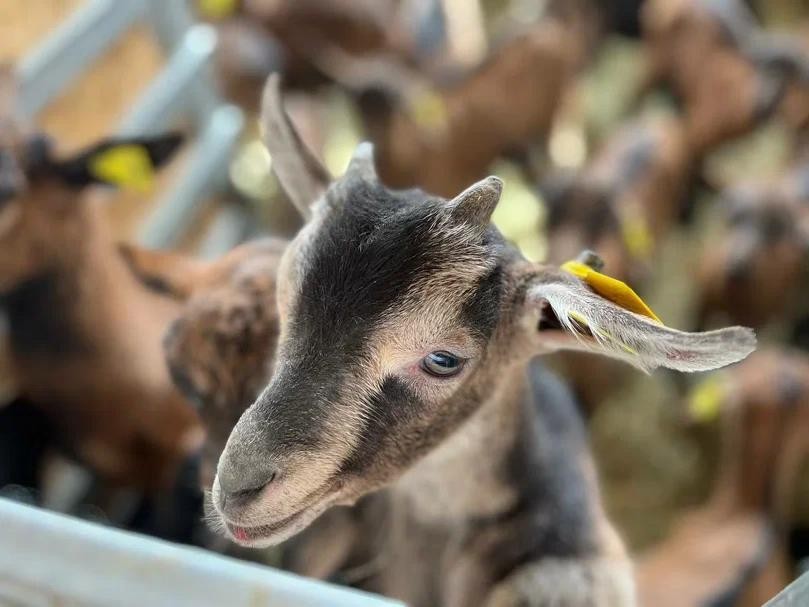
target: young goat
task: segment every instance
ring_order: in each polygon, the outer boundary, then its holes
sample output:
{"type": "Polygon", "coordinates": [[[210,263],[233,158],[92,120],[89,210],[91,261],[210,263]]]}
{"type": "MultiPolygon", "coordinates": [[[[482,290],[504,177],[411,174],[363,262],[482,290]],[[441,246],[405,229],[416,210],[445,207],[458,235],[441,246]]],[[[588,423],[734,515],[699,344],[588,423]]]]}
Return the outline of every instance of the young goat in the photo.
{"type": "Polygon", "coordinates": [[[620,541],[604,515],[586,445],[563,415],[553,415],[537,391],[532,356],[559,348],[596,349],[646,369],[662,366],[687,371],[720,367],[745,357],[755,346],[749,329],[733,328],[696,335],[672,330],[609,302],[567,272],[526,262],[489,222],[501,190],[501,181],[490,176],[449,201],[415,190],[393,191],[376,179],[370,145],[359,147],[344,177],[335,181],[302,143],[282,109],[277,79],[271,79],[264,101],[266,138],[280,182],[309,222],[285,251],[279,272],[278,297],[281,330],[274,373],[268,385],[238,421],[221,456],[211,494],[213,516],[229,536],[247,547],[273,545],[301,531],[332,505],[355,503],[358,499],[385,486],[385,533],[373,517],[379,566],[364,585],[415,605],[633,604],[631,569],[620,541]]]}
{"type": "MultiPolygon", "coordinates": [[[[177,302],[148,290],[133,276],[118,251],[104,217],[103,201],[82,189],[104,173],[112,154],[136,155],[142,163],[162,164],[180,144],[176,136],[134,141],[105,141],[70,159],[56,158],[45,138],[26,129],[12,118],[10,91],[7,105],[0,109],[0,260],[0,308],[8,319],[11,370],[21,397],[47,414],[64,446],[106,479],[132,486],[153,487],[170,483],[179,464],[199,447],[202,436],[194,410],[172,385],[161,349],[162,333],[180,308],[177,302]]],[[[10,73],[0,74],[0,89],[13,87],[10,73]]]]}
{"type": "Polygon", "coordinates": [[[233,14],[224,19],[217,15],[220,44],[216,53],[216,60],[227,96],[252,109],[258,107],[264,82],[269,74],[276,69],[283,70],[287,83],[296,88],[322,84],[325,75],[317,67],[317,57],[323,48],[337,48],[353,57],[384,54],[413,67],[427,56],[433,55],[437,32],[414,32],[401,12],[401,3],[387,0],[286,0],[276,1],[248,0],[235,7],[233,14]]]}
{"type": "Polygon", "coordinates": [[[182,313],[169,326],[163,344],[171,376],[179,389],[195,404],[206,433],[199,464],[201,487],[209,489],[213,481],[218,459],[229,435],[242,413],[255,399],[272,375],[279,330],[276,297],[277,270],[286,242],[272,239],[261,239],[239,246],[220,259],[210,263],[170,253],[153,251],[131,247],[127,248],[127,260],[140,279],[161,288],[184,302],[182,313]]]}
{"type": "Polygon", "coordinates": [[[795,314],[806,313],[800,307],[801,298],[807,295],[805,287],[809,256],[809,162],[795,167],[777,180],[767,183],[741,185],[726,190],[722,195],[722,205],[728,225],[725,235],[718,244],[706,249],[700,266],[701,300],[699,314],[702,325],[723,312],[734,321],[758,327],[779,317],[794,318],[795,314]]]}
{"type": "Polygon", "coordinates": [[[710,605],[759,606],[789,583],[785,531],[799,467],[809,454],[809,443],[806,439],[809,421],[809,361],[803,353],[776,350],[758,352],[725,375],[720,384],[708,383],[703,397],[716,401],[723,424],[723,442],[719,472],[712,496],[706,505],[686,515],[675,527],[670,537],[641,559],[638,568],[639,597],[642,604],[658,607],[684,607],[710,605]]]}

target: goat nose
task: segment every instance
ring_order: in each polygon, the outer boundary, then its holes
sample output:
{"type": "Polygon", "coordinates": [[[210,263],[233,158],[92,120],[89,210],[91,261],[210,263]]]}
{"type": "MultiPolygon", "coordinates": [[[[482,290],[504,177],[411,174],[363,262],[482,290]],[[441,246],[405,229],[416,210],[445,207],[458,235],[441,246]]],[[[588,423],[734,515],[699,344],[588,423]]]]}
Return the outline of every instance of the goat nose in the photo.
{"type": "Polygon", "coordinates": [[[257,497],[267,487],[277,479],[278,471],[276,467],[268,464],[258,466],[238,467],[220,463],[217,473],[220,491],[220,504],[222,508],[238,508],[242,507],[257,497]]]}

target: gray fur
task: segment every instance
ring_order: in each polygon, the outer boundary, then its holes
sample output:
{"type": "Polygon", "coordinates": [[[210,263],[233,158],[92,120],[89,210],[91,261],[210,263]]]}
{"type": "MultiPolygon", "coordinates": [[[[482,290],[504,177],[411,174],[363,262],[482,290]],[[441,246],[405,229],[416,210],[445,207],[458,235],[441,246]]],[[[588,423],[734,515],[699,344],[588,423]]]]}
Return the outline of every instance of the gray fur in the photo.
{"type": "Polygon", "coordinates": [[[625,361],[647,372],[659,367],[663,367],[685,372],[704,371],[715,369],[740,361],[752,353],[756,346],[755,333],[749,328],[733,327],[700,333],[688,333],[669,328],[648,318],[623,309],[592,292],[575,278],[553,282],[541,281],[530,289],[529,300],[539,305],[547,301],[561,325],[575,340],[565,339],[560,344],[560,349],[576,349],[594,351],[625,361]]]}

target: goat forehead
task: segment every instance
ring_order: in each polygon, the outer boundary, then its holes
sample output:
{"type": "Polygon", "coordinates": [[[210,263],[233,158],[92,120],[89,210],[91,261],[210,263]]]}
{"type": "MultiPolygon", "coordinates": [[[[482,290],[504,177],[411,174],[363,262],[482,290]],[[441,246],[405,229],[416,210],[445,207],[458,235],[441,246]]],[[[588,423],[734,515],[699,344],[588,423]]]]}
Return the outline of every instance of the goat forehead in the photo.
{"type": "Polygon", "coordinates": [[[299,276],[297,294],[292,314],[293,326],[310,336],[314,334],[330,339],[335,335],[367,334],[382,322],[405,309],[442,306],[459,309],[484,276],[494,271],[494,259],[485,238],[472,237],[473,231],[450,223],[445,201],[412,192],[392,192],[376,184],[364,184],[332,195],[341,197],[327,202],[329,208],[301,251],[297,261],[299,276]]]}

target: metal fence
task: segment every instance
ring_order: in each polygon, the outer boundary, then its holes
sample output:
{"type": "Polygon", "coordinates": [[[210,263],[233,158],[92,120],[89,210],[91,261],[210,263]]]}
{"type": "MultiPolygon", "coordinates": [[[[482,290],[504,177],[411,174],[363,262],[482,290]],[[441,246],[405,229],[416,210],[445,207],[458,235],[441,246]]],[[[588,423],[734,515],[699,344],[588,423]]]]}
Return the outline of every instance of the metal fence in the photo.
{"type": "Polygon", "coordinates": [[[772,599],[765,604],[764,607],[806,607],[809,603],[809,573],[805,573],[772,599]]]}
{"type": "MultiPolygon", "coordinates": [[[[195,135],[189,159],[182,172],[158,201],[153,212],[139,231],[138,238],[145,246],[166,247],[175,244],[197,217],[204,201],[225,187],[230,156],[242,130],[244,118],[240,109],[221,101],[214,86],[210,63],[217,41],[216,31],[211,26],[196,24],[185,0],[87,0],[48,38],[21,60],[17,68],[21,83],[18,112],[32,119],[128,30],[138,24],[149,24],[166,55],[164,68],[134,103],[117,130],[123,135],[147,134],[162,130],[184,117],[195,135]]],[[[237,237],[238,231],[221,229],[213,231],[222,241],[216,248],[223,250],[232,245],[225,237],[237,237]]],[[[218,219],[219,223],[238,221],[237,215],[226,211],[218,219]]]]}
{"type": "Polygon", "coordinates": [[[6,500],[0,500],[0,605],[11,607],[91,607],[146,607],[397,607],[400,603],[355,590],[335,586],[224,557],[196,548],[185,547],[90,523],[6,500]]]}

